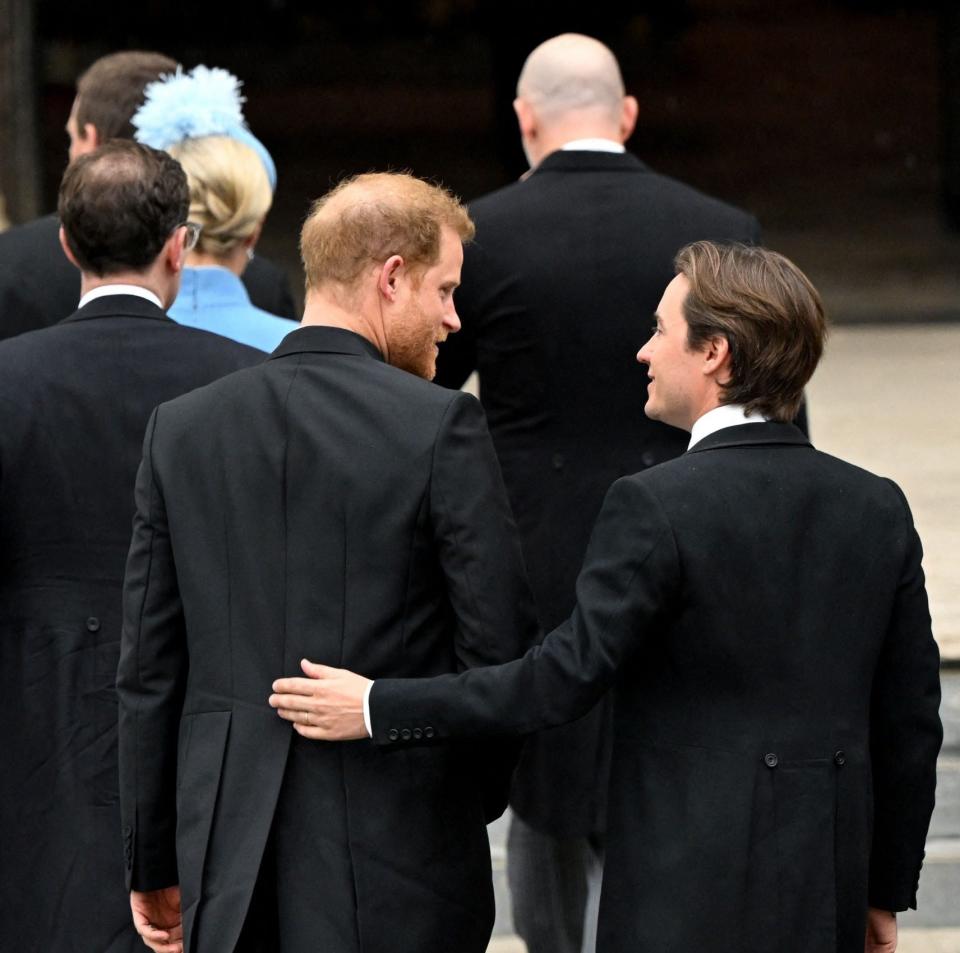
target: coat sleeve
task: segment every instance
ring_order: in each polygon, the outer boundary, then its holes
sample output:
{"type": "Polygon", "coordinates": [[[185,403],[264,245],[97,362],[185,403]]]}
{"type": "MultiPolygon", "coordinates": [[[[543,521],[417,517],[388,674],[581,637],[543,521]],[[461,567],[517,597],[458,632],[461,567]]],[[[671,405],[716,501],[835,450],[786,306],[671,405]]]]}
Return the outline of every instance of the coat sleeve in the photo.
{"type": "Polygon", "coordinates": [[[183,612],[179,594],[163,496],[153,465],[154,444],[158,425],[159,407],[149,419],[135,490],[136,509],[124,583],[123,600],[123,624],[117,685],[119,700],[119,762],[121,814],[128,889],[153,890],[179,883],[175,848],[177,741],[188,667],[183,612]]]}
{"type": "MultiPolygon", "coordinates": [[[[451,402],[440,427],[431,470],[430,515],[448,596],[456,622],[454,650],[460,670],[493,665],[517,658],[536,641],[539,633],[532,597],[527,582],[518,535],[480,403],[467,394],[458,394],[451,402]]],[[[483,792],[488,820],[500,815],[506,806],[510,781],[519,753],[519,745],[493,742],[474,746],[472,753],[483,792]]]]}
{"type": "Polygon", "coordinates": [[[619,480],[609,490],[593,532],[577,584],[577,604],[571,617],[518,660],[492,668],[475,668],[456,676],[440,676],[425,680],[382,679],[375,681],[369,698],[374,741],[379,744],[403,744],[404,727],[434,738],[471,737],[499,734],[522,734],[565,723],[585,713],[611,685],[619,669],[635,651],[660,614],[673,601],[680,579],[678,556],[672,533],[654,496],[643,485],[642,478],[630,477],[619,480]]]}
{"type": "Polygon", "coordinates": [[[906,500],[894,484],[903,506],[902,536],[905,554],[887,633],[875,672],[871,713],[871,754],[874,800],[874,831],[870,862],[869,901],[872,907],[894,911],[916,908],[916,895],[928,827],[934,804],[937,758],[942,740],[940,713],[939,653],[932,635],[922,564],[922,549],[906,500]]]}

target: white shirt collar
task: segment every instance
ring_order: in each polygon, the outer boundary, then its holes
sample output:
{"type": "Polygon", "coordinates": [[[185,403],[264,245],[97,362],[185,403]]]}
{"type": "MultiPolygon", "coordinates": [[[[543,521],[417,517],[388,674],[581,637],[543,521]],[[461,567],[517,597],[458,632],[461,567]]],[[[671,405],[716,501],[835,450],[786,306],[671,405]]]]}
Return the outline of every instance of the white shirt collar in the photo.
{"type": "Polygon", "coordinates": [[[626,151],[624,145],[616,141],[603,138],[596,137],[594,138],[586,138],[574,140],[566,143],[561,147],[561,151],[587,151],[617,153],[623,153],[626,151]]]}
{"type": "Polygon", "coordinates": [[[114,295],[131,295],[142,298],[153,303],[163,310],[163,304],[157,295],[152,291],[141,286],[125,284],[109,284],[100,286],[88,292],[81,297],[78,308],[82,308],[87,304],[99,298],[114,295]]]}
{"type": "Polygon", "coordinates": [[[714,408],[703,415],[693,424],[688,450],[707,436],[722,429],[748,423],[762,423],[769,419],[760,414],[754,413],[748,415],[745,411],[743,405],[727,404],[714,408]]]}

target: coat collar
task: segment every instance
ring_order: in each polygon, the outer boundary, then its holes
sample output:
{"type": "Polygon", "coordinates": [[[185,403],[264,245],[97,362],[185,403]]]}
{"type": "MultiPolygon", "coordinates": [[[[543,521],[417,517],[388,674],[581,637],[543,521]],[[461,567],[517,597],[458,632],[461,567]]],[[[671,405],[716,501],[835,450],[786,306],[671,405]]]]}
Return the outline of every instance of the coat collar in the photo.
{"type": "Polygon", "coordinates": [[[794,424],[769,421],[762,423],[748,423],[724,428],[706,436],[687,452],[689,454],[723,448],[774,445],[812,446],[806,436],[794,424]]]}
{"type": "Polygon", "coordinates": [[[557,150],[543,159],[533,172],[531,177],[544,173],[553,172],[582,171],[633,172],[650,172],[649,168],[631,153],[612,153],[593,151],[565,150],[557,150]]]}
{"type": "Polygon", "coordinates": [[[332,353],[371,357],[382,362],[384,358],[374,344],[356,333],[345,329],[316,325],[307,325],[290,332],[267,359],[280,358],[299,353],[332,353]]]}
{"type": "Polygon", "coordinates": [[[59,323],[70,323],[89,319],[109,317],[127,317],[144,318],[174,323],[164,312],[153,303],[135,295],[117,294],[96,298],[64,319],[59,323]]]}

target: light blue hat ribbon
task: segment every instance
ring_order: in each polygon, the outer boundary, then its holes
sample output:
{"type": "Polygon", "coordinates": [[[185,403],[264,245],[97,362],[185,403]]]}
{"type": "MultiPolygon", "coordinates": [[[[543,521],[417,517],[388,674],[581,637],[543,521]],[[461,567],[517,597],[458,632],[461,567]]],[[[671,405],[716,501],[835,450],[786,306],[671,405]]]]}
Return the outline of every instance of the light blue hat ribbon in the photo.
{"type": "Polygon", "coordinates": [[[145,101],[132,120],[137,141],[157,149],[165,150],[187,138],[220,135],[229,137],[250,147],[258,154],[264,166],[272,189],[276,188],[276,167],[267,149],[250,131],[243,117],[242,106],[245,99],[240,93],[241,81],[225,69],[200,65],[185,73],[180,66],[176,72],[150,84],[145,89],[145,101]]]}

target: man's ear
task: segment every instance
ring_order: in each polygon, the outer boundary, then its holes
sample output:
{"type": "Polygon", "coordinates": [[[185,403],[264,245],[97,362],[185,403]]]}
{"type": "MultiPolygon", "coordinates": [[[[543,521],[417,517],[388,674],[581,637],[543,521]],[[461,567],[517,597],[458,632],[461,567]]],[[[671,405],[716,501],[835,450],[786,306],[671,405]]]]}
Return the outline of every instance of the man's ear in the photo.
{"type": "Polygon", "coordinates": [[[729,380],[730,367],[732,358],[729,343],[725,336],[719,335],[709,339],[706,343],[703,350],[703,373],[716,379],[718,383],[723,384],[729,380]]]}
{"type": "Polygon", "coordinates": [[[83,136],[87,144],[90,151],[96,150],[102,144],[103,140],[94,124],[90,123],[85,123],[83,129],[83,136]]]}
{"type": "Polygon", "coordinates": [[[625,143],[633,133],[637,121],[639,110],[639,105],[637,100],[634,96],[628,95],[623,97],[619,127],[620,142],[625,143]]]}
{"type": "Polygon", "coordinates": [[[79,269],[81,268],[76,258],[69,245],[64,228],[61,226],[58,233],[60,245],[65,255],[70,263],[79,269]]]}
{"type": "Polygon", "coordinates": [[[399,284],[405,269],[404,259],[399,255],[393,255],[384,262],[380,269],[378,276],[378,290],[384,298],[392,303],[396,300],[399,288],[399,284]]]}
{"type": "Polygon", "coordinates": [[[187,254],[185,249],[186,235],[186,230],[178,227],[171,233],[161,251],[160,256],[164,261],[169,271],[173,274],[178,274],[183,270],[187,254]]]}
{"type": "Polygon", "coordinates": [[[517,97],[513,102],[513,106],[518,122],[521,137],[526,141],[533,141],[537,138],[538,126],[535,113],[529,102],[522,97],[517,97]]]}

